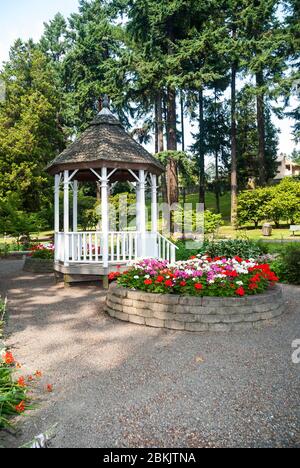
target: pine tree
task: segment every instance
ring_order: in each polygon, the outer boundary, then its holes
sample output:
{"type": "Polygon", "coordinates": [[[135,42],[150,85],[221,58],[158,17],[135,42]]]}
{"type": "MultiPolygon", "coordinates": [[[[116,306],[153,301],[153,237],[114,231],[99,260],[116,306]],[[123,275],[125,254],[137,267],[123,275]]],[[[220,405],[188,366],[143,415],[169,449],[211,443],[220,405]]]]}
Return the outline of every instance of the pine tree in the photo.
{"type": "Polygon", "coordinates": [[[57,119],[57,110],[59,106],[59,98],[53,77],[54,73],[53,68],[45,56],[32,42],[26,43],[18,40],[11,49],[9,61],[5,64],[0,76],[5,83],[7,92],[5,102],[0,105],[0,164],[1,168],[0,183],[0,197],[5,197],[11,192],[19,193],[23,204],[22,209],[29,211],[39,211],[44,196],[49,195],[48,180],[44,171],[45,165],[51,161],[56,154],[64,148],[64,136],[57,119]]]}

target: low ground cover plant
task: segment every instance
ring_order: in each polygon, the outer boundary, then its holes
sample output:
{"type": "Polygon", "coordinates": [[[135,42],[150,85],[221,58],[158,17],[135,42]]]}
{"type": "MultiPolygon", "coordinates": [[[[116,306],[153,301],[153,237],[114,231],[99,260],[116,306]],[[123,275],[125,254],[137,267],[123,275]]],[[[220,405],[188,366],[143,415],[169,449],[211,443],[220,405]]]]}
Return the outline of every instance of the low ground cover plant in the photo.
{"type": "Polygon", "coordinates": [[[254,260],[244,260],[237,256],[233,258],[218,257],[214,258],[199,255],[193,257],[187,261],[180,261],[170,265],[165,261],[160,261],[153,259],[146,259],[133,263],[129,270],[123,273],[118,272],[110,274],[110,280],[117,280],[118,284],[127,288],[160,294],[176,294],[192,296],[237,297],[262,293],[279,280],[268,264],[260,264],[254,260]]]}

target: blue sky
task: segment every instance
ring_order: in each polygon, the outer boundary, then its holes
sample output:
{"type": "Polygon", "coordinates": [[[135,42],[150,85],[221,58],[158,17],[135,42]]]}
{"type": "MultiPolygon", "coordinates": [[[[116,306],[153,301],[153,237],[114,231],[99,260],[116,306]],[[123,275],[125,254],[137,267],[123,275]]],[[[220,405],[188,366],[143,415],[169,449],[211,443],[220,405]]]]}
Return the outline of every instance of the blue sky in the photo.
{"type": "MultiPolygon", "coordinates": [[[[52,19],[57,12],[60,12],[66,17],[78,9],[78,0],[0,0],[0,64],[4,61],[8,59],[9,50],[14,41],[19,37],[25,40],[32,38],[38,41],[43,31],[43,23],[52,19]]],[[[280,142],[280,152],[290,153],[295,146],[291,135],[291,128],[292,122],[288,119],[280,121],[274,118],[275,125],[281,129],[280,142]]],[[[192,141],[190,131],[191,129],[188,125],[186,139],[189,145],[192,141]]]]}

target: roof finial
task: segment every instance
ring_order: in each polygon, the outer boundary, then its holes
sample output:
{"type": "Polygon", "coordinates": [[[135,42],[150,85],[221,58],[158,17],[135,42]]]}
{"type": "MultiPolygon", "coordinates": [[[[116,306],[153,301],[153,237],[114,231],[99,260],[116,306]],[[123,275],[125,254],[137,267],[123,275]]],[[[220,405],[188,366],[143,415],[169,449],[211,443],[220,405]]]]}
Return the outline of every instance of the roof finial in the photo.
{"type": "Polygon", "coordinates": [[[110,102],[109,98],[107,94],[105,94],[103,98],[102,105],[105,110],[105,108],[108,109],[110,108],[110,102]]]}

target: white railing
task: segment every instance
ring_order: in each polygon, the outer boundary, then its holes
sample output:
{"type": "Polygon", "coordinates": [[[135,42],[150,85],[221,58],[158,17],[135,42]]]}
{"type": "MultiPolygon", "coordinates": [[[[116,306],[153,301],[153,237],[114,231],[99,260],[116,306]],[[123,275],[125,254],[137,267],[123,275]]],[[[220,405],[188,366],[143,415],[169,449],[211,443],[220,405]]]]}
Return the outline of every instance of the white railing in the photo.
{"type": "Polygon", "coordinates": [[[178,247],[174,245],[171,241],[166,238],[159,233],[157,233],[158,253],[158,257],[171,263],[174,263],[176,260],[176,251],[178,247]]]}
{"type": "Polygon", "coordinates": [[[81,232],[59,233],[55,233],[55,260],[66,264],[73,263],[98,263],[106,265],[112,263],[127,263],[144,256],[154,256],[174,263],[176,256],[176,246],[170,241],[161,235],[157,233],[157,235],[149,233],[144,237],[140,232],[108,232],[108,239],[105,239],[102,232],[81,232]]]}

